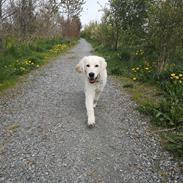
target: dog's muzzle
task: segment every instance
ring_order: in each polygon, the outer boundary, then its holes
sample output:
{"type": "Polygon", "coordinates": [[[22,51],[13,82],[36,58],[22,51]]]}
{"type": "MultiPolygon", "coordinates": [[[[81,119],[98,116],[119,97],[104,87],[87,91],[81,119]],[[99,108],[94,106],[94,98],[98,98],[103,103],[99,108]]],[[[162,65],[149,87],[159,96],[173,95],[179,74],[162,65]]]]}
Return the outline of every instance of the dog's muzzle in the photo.
{"type": "Polygon", "coordinates": [[[98,77],[98,74],[97,77],[94,77],[94,73],[89,73],[89,79],[88,77],[89,83],[93,84],[97,81],[98,77]]]}

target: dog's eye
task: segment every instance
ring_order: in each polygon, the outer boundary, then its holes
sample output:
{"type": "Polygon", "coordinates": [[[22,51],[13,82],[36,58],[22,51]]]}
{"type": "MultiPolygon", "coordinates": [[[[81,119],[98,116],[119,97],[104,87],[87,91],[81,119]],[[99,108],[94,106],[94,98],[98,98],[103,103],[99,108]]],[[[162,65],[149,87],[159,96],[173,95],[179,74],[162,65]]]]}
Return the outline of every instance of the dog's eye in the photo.
{"type": "Polygon", "coordinates": [[[99,67],[99,65],[95,65],[95,67],[99,67]]]}
{"type": "Polygon", "coordinates": [[[85,66],[90,67],[90,65],[88,64],[85,66]]]}

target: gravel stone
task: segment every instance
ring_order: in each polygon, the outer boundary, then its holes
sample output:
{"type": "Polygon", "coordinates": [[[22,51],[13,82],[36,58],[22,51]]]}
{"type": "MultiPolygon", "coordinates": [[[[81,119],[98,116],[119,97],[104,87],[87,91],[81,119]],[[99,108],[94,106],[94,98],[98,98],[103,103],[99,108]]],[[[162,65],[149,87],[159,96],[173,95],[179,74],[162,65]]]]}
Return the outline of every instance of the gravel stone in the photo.
{"type": "Polygon", "coordinates": [[[107,85],[100,99],[97,107],[95,111],[96,119],[96,127],[92,129],[87,128],[87,120],[84,102],[83,81],[83,77],[75,72],[75,66],[82,57],[92,53],[92,48],[85,40],[81,39],[79,43],[65,55],[59,57],[54,61],[39,69],[30,73],[22,83],[14,88],[8,90],[0,99],[0,182],[7,183],[17,182],[22,183],[26,182],[79,183],[144,183],[173,182],[183,182],[183,177],[177,164],[168,153],[164,151],[160,145],[159,137],[149,132],[149,119],[138,113],[135,109],[137,106],[124,91],[120,89],[118,82],[109,77],[107,85]]]}

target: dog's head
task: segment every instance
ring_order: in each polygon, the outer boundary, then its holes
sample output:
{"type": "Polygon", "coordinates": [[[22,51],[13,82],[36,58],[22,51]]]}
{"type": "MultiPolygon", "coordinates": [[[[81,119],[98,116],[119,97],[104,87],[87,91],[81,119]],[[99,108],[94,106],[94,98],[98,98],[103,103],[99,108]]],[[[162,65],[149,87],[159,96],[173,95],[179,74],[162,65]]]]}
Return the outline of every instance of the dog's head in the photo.
{"type": "Polygon", "coordinates": [[[105,70],[107,66],[107,64],[104,58],[96,56],[87,56],[83,58],[82,58],[80,62],[76,65],[76,71],[80,73],[85,73],[88,79],[88,80],[91,84],[95,83],[101,72],[105,70]]]}

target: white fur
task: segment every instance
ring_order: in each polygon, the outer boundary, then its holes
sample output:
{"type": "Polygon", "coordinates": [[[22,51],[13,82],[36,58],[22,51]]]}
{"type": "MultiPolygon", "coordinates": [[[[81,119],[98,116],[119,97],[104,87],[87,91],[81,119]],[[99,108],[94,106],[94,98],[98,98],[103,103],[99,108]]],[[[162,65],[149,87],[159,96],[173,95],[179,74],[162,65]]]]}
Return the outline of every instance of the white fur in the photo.
{"type": "Polygon", "coordinates": [[[103,90],[106,84],[107,80],[107,69],[106,71],[107,64],[104,58],[97,56],[87,56],[83,58],[82,58],[80,62],[76,65],[76,71],[80,73],[84,73],[85,77],[85,103],[87,112],[88,120],[88,126],[91,127],[95,126],[95,120],[94,109],[96,106],[101,93],[103,90]],[[96,83],[90,83],[89,78],[89,73],[91,73],[91,72],[95,74],[95,78],[97,78],[95,82],[96,83]]]}

